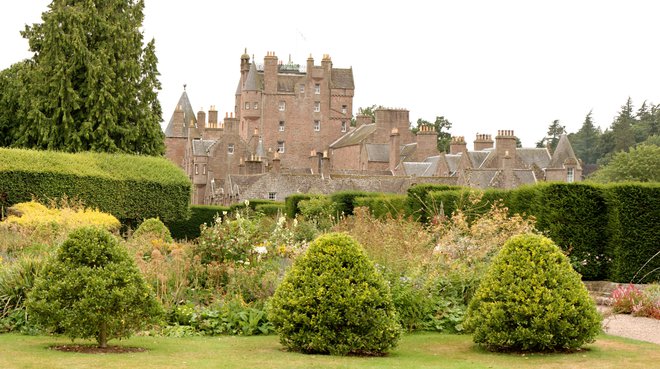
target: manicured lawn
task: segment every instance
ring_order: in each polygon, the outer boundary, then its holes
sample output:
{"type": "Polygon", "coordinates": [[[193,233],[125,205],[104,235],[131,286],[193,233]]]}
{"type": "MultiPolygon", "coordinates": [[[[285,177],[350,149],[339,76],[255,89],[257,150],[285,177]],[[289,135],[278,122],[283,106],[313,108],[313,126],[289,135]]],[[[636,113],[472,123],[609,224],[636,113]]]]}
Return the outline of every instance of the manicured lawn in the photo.
{"type": "Polygon", "coordinates": [[[603,335],[593,344],[587,346],[587,351],[570,354],[536,354],[530,355],[489,353],[478,349],[472,344],[470,336],[423,333],[404,336],[397,348],[388,357],[334,357],[318,355],[306,355],[282,351],[276,336],[256,337],[211,337],[171,338],[137,337],[118,343],[129,346],[147,347],[148,352],[121,354],[85,354],[60,352],[48,349],[50,345],[71,343],[68,339],[43,336],[26,336],[14,334],[0,334],[0,368],[64,368],[68,369],[85,368],[258,368],[262,369],[281,368],[485,368],[624,368],[652,368],[660,362],[660,349],[658,345],[603,335]]]}

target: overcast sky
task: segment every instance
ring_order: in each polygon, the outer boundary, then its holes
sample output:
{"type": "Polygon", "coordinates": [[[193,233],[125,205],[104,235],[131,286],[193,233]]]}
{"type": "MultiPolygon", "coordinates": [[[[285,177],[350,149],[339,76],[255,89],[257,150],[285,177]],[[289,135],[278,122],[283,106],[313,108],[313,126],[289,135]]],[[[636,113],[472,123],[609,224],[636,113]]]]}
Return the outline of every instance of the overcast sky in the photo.
{"type": "MultiPolygon", "coordinates": [[[[226,1],[194,0],[182,1],[146,0],[144,31],[146,40],[155,37],[163,90],[159,94],[166,124],[185,85],[195,111],[215,104],[220,113],[233,111],[234,95],[240,73],[240,56],[245,49],[261,64],[267,51],[274,51],[281,60],[304,64],[310,53],[318,66],[324,54],[330,54],[335,68],[353,68],[355,82],[354,115],[358,108],[374,104],[410,110],[410,118],[413,123],[419,118],[433,121],[436,115],[443,115],[453,123],[451,134],[464,136],[471,143],[476,133],[495,133],[499,129],[513,129],[525,146],[531,146],[543,136],[552,120],[559,119],[569,132],[576,132],[591,109],[597,125],[605,130],[630,95],[636,108],[645,100],[660,103],[660,0],[488,1],[431,1],[427,0],[387,1],[226,1]]],[[[41,13],[46,10],[50,0],[20,0],[4,4],[0,19],[1,41],[0,70],[30,56],[27,43],[19,34],[24,25],[40,21],[41,13]]]]}

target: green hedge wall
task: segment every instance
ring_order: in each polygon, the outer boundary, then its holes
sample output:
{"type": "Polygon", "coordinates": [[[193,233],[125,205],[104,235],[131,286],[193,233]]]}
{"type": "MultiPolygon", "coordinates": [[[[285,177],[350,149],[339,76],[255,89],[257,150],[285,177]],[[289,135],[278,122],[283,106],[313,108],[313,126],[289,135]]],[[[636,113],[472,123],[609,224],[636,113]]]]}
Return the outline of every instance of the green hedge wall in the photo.
{"type": "Polygon", "coordinates": [[[217,215],[221,215],[225,212],[229,213],[229,207],[219,206],[197,205],[190,206],[191,216],[187,219],[182,219],[166,222],[165,223],[170,230],[172,237],[179,240],[183,240],[185,239],[192,240],[199,237],[201,224],[205,224],[209,225],[213,223],[217,215]]]}
{"type": "MultiPolygon", "coordinates": [[[[579,183],[543,183],[532,186],[526,186],[511,190],[485,190],[480,203],[470,206],[469,218],[488,210],[493,201],[501,199],[504,206],[508,207],[510,214],[518,213],[533,216],[537,219],[537,228],[542,231],[568,254],[573,266],[585,280],[596,280],[607,279],[618,282],[646,282],[660,280],[660,255],[650,260],[660,249],[660,184],[625,184],[605,186],[583,182],[579,183]],[[649,260],[648,264],[633,281],[633,276],[649,260]],[[638,280],[651,272],[643,281],[638,280]]],[[[441,203],[447,217],[458,208],[463,208],[468,202],[468,190],[443,190],[429,192],[425,201],[438,207],[441,203]]]]}
{"type": "Polygon", "coordinates": [[[356,207],[361,206],[368,207],[373,216],[377,218],[383,218],[390,216],[395,218],[399,216],[405,216],[407,207],[407,195],[383,195],[379,196],[358,197],[353,200],[356,207]]]}
{"type": "Polygon", "coordinates": [[[380,196],[383,194],[361,191],[341,191],[330,195],[331,201],[335,204],[335,208],[338,214],[342,214],[346,216],[353,214],[353,210],[356,205],[356,199],[365,197],[374,196],[380,196]]]}
{"type": "MultiPolygon", "coordinates": [[[[438,210],[439,203],[434,203],[427,198],[427,194],[431,192],[461,190],[460,186],[437,184],[417,184],[409,188],[407,192],[407,203],[406,207],[407,215],[411,215],[416,219],[422,222],[427,222],[430,214],[432,214],[438,210]]],[[[445,210],[445,214],[448,214],[445,210]]]]}
{"type": "Polygon", "coordinates": [[[611,235],[612,262],[611,279],[620,282],[647,283],[654,281],[660,281],[660,254],[656,255],[660,250],[660,184],[615,184],[606,187],[611,196],[612,204],[616,207],[615,212],[611,217],[615,226],[615,234],[611,235]]]}
{"type": "Polygon", "coordinates": [[[305,200],[308,200],[313,196],[308,194],[294,194],[286,197],[285,202],[285,208],[286,216],[291,219],[294,219],[299,212],[298,206],[298,202],[305,200]]]}
{"type": "Polygon", "coordinates": [[[530,208],[529,213],[537,218],[537,227],[545,232],[560,247],[569,253],[569,257],[574,268],[587,280],[599,280],[608,278],[609,266],[611,256],[608,249],[608,236],[611,232],[608,211],[613,210],[608,205],[603,187],[588,184],[574,183],[552,183],[539,185],[538,197],[534,205],[539,208],[530,208]]]}
{"type": "Polygon", "coordinates": [[[276,216],[279,214],[284,214],[285,210],[285,204],[283,203],[273,203],[269,204],[260,204],[256,206],[255,210],[262,213],[267,216],[276,216]]]}
{"type": "Polygon", "coordinates": [[[191,192],[190,181],[180,168],[163,158],[117,154],[87,153],[72,154],[49,151],[41,151],[0,148],[0,200],[5,207],[21,202],[30,201],[33,197],[42,202],[66,196],[79,199],[86,205],[112,214],[125,224],[136,224],[144,219],[157,218],[166,221],[189,217],[188,209],[191,192]]]}

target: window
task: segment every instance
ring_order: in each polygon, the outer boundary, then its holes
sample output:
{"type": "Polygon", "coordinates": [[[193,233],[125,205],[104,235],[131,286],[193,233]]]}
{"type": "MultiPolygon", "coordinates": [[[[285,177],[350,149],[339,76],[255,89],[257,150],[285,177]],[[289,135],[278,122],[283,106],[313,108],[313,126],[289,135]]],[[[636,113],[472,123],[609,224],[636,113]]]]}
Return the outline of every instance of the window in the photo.
{"type": "Polygon", "coordinates": [[[271,200],[275,200],[276,198],[276,192],[269,192],[268,195],[268,199],[271,200]]]}
{"type": "Polygon", "coordinates": [[[569,183],[573,183],[574,181],[574,168],[567,168],[567,182],[569,183]]]}
{"type": "Polygon", "coordinates": [[[285,151],[285,142],[283,141],[278,141],[278,145],[277,150],[278,153],[284,153],[285,151]]]}
{"type": "Polygon", "coordinates": [[[233,154],[234,152],[234,144],[232,143],[233,144],[228,144],[228,154],[233,154]]]}
{"type": "Polygon", "coordinates": [[[346,132],[347,130],[347,126],[346,121],[342,121],[341,124],[341,132],[346,132]]]}
{"type": "Polygon", "coordinates": [[[257,110],[258,108],[258,102],[254,102],[253,107],[254,110],[257,110]]]}
{"type": "Polygon", "coordinates": [[[199,171],[198,164],[194,164],[194,169],[195,175],[199,174],[199,171]]]}
{"type": "Polygon", "coordinates": [[[280,132],[284,132],[285,128],[285,121],[279,121],[279,130],[280,132]]]}
{"type": "Polygon", "coordinates": [[[321,125],[321,124],[320,120],[315,120],[314,123],[314,131],[320,131],[321,125]]]}
{"type": "Polygon", "coordinates": [[[250,108],[250,104],[251,103],[247,102],[245,104],[245,110],[249,110],[250,108]]]}
{"type": "Polygon", "coordinates": [[[299,91],[300,93],[304,93],[305,91],[305,86],[304,84],[300,84],[299,87],[299,91]]]}
{"type": "Polygon", "coordinates": [[[314,103],[314,112],[320,112],[321,110],[321,106],[320,101],[319,103],[318,101],[314,103]]]}
{"type": "Polygon", "coordinates": [[[342,109],[341,110],[342,114],[346,114],[347,112],[347,107],[346,105],[342,105],[342,109]]]}
{"type": "Polygon", "coordinates": [[[321,90],[320,84],[315,84],[315,94],[320,94],[320,90],[321,90]]]}
{"type": "Polygon", "coordinates": [[[280,101],[279,104],[279,111],[285,111],[286,107],[286,105],[285,101],[280,101]]]}
{"type": "Polygon", "coordinates": [[[207,165],[205,164],[203,164],[202,169],[202,174],[206,174],[207,165]]]}

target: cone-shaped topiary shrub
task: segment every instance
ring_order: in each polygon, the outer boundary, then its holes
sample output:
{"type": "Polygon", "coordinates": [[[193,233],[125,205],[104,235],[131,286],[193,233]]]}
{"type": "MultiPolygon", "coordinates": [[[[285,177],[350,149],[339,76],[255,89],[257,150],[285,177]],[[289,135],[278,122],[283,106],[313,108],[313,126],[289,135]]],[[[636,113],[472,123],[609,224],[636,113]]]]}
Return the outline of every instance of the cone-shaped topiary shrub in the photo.
{"type": "Polygon", "coordinates": [[[600,331],[601,318],[578,273],[573,270],[568,259],[550,239],[539,235],[525,234],[510,238],[493,261],[469,305],[467,314],[466,327],[474,332],[473,341],[491,350],[516,351],[552,351],[576,349],[586,343],[591,342],[600,331]]]}
{"type": "Polygon", "coordinates": [[[332,233],[321,236],[313,241],[305,255],[297,259],[270,301],[269,318],[277,330],[281,343],[290,350],[306,353],[375,355],[382,354],[396,345],[400,335],[400,330],[390,292],[385,280],[375,268],[357,241],[344,233],[332,233]]]}
{"type": "Polygon", "coordinates": [[[55,256],[47,262],[28,297],[28,311],[43,326],[62,332],[70,338],[95,338],[100,347],[106,347],[108,339],[129,337],[131,333],[149,323],[157,320],[162,315],[162,308],[145,282],[133,259],[112,234],[105,230],[91,227],[84,227],[73,231],[65,242],[59,247],[55,256]]]}
{"type": "Polygon", "coordinates": [[[160,219],[156,218],[150,218],[143,221],[133,234],[134,239],[142,236],[148,234],[160,238],[166,242],[173,242],[173,240],[170,231],[164,223],[160,219]]]}

